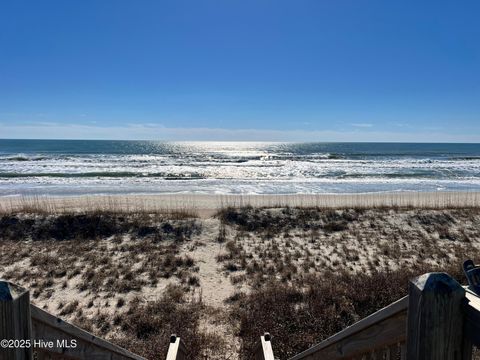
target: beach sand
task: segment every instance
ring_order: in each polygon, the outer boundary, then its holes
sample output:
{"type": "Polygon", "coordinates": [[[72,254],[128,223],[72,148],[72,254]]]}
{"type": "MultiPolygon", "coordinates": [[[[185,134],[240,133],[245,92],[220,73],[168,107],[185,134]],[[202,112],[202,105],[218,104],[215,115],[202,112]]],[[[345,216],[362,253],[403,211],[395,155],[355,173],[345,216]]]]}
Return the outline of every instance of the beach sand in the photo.
{"type": "MultiPolygon", "coordinates": [[[[242,340],[237,331],[239,322],[230,316],[239,298],[275,281],[299,287],[310,276],[325,277],[338,272],[350,276],[396,271],[432,271],[453,266],[467,258],[477,258],[480,250],[480,193],[454,192],[433,193],[358,194],[352,195],[265,195],[232,196],[218,195],[139,195],[71,197],[0,198],[1,221],[5,228],[0,228],[0,251],[5,255],[0,263],[0,276],[30,289],[35,304],[102,337],[124,344],[121,336],[133,336],[124,330],[118,320],[138,305],[158,302],[171,284],[180,286],[188,299],[201,299],[204,306],[196,310],[200,315],[200,333],[210,336],[220,335],[226,341],[216,353],[208,355],[210,359],[240,358],[242,340]],[[100,233],[111,223],[116,224],[109,233],[100,233]],[[85,235],[97,228],[101,231],[92,235],[85,235]],[[73,213],[68,216],[60,216],[62,212],[73,213]]],[[[137,351],[142,348],[131,345],[129,349],[137,351]]]]}
{"type": "Polygon", "coordinates": [[[220,209],[228,207],[243,207],[247,206],[260,207],[286,207],[355,208],[390,207],[412,207],[428,209],[433,208],[480,207],[480,192],[400,192],[396,193],[329,194],[228,195],[183,194],[127,195],[105,195],[50,197],[0,197],[0,212],[20,211],[28,209],[56,212],[69,211],[107,210],[130,212],[128,211],[193,211],[203,218],[210,217],[220,209]]]}

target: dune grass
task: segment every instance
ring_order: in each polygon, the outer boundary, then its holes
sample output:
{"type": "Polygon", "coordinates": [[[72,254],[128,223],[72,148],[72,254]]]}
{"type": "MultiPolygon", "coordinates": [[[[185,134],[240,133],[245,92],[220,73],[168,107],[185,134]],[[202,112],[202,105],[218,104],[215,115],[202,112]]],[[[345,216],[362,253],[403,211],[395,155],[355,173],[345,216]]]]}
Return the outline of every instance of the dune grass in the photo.
{"type": "Polygon", "coordinates": [[[5,255],[0,262],[1,276],[29,288],[34,302],[49,307],[49,311],[150,359],[165,355],[170,334],[175,333],[186,340],[192,359],[251,359],[253,346],[264,331],[271,332],[276,356],[283,359],[303,350],[405,295],[409,278],[430,271],[445,271],[462,281],[461,262],[468,257],[480,262],[480,209],[476,207],[439,207],[424,209],[410,206],[343,207],[335,209],[323,207],[226,207],[219,210],[214,218],[200,218],[188,211],[171,212],[126,208],[53,209],[34,206],[7,211],[0,215],[0,251],[5,255]],[[202,293],[206,286],[201,275],[202,257],[195,256],[196,248],[216,249],[212,257],[215,267],[211,280],[216,283],[222,279],[234,289],[221,306],[214,308],[203,300],[202,293]],[[234,337],[225,334],[228,329],[234,337]]]}

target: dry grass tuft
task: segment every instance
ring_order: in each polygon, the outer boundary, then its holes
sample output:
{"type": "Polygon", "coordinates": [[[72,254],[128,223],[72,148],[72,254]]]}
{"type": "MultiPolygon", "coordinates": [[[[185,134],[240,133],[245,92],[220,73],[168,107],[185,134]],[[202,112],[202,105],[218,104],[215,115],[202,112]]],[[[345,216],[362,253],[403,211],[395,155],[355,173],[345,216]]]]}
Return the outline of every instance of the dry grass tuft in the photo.
{"type": "Polygon", "coordinates": [[[133,302],[125,314],[115,322],[121,335],[114,336],[113,341],[135,353],[150,359],[156,359],[166,356],[169,344],[168,339],[173,332],[188,342],[188,351],[187,358],[194,359],[205,358],[201,355],[206,354],[211,346],[218,346],[213,337],[199,331],[199,322],[203,307],[202,302],[194,299],[187,300],[182,289],[170,286],[159,300],[152,302],[133,302]]]}

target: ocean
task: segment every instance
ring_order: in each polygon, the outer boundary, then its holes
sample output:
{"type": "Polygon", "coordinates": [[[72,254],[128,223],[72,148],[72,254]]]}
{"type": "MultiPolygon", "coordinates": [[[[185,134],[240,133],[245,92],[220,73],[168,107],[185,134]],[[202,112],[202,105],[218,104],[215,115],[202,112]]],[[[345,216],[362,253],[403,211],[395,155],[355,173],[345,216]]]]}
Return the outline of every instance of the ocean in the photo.
{"type": "Polygon", "coordinates": [[[0,140],[0,196],[127,194],[195,193],[204,194],[300,194],[323,193],[363,193],[413,191],[480,191],[480,144],[379,143],[282,143],[238,142],[197,142],[54,140],[0,140]]]}

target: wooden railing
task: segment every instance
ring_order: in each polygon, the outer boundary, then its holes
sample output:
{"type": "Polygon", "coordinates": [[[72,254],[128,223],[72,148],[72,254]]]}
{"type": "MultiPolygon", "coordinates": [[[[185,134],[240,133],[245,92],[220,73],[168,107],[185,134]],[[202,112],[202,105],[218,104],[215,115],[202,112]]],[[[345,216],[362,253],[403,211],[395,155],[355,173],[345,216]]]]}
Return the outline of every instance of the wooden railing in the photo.
{"type": "Polygon", "coordinates": [[[98,359],[121,360],[146,360],[142,357],[134,354],[124,349],[60,319],[30,303],[28,291],[9,282],[0,280],[0,340],[16,341],[9,346],[3,345],[0,349],[0,360],[26,360],[35,359],[39,360],[54,359],[98,359]]]}
{"type": "Polygon", "coordinates": [[[472,356],[472,345],[480,346],[480,297],[468,288],[464,288],[446,273],[428,273],[415,279],[410,283],[409,295],[380,310],[316,345],[289,359],[294,360],[380,359],[437,360],[470,360],[472,356]]]}
{"type": "MultiPolygon", "coordinates": [[[[290,360],[352,360],[356,359],[415,360],[470,360],[472,356],[472,346],[480,347],[480,297],[470,288],[463,287],[446,273],[429,273],[416,278],[410,283],[408,295],[367,317],[316,345],[289,359],[290,360]]],[[[28,291],[8,282],[0,281],[0,339],[43,341],[43,346],[17,347],[4,347],[0,349],[0,360],[61,359],[102,359],[123,360],[128,359],[143,360],[143,358],[105,340],[101,339],[30,304],[28,291]],[[54,346],[44,346],[51,342],[54,346]]],[[[253,360],[274,360],[270,334],[264,333],[254,350],[253,360]]],[[[179,337],[172,335],[166,360],[186,360],[188,356],[186,346],[179,337]]]]}
{"type": "MultiPolygon", "coordinates": [[[[429,273],[416,278],[410,283],[409,295],[402,298],[316,345],[289,359],[292,360],[368,360],[470,360],[472,356],[472,345],[480,346],[480,297],[468,288],[464,288],[446,273],[429,273]]],[[[270,334],[265,333],[256,346],[252,356],[253,360],[274,360],[270,334]]],[[[171,344],[169,353],[176,354],[181,343],[179,338],[171,344]]],[[[168,358],[168,360],[185,359],[177,355],[168,358]]]]}
{"type": "Polygon", "coordinates": [[[293,357],[289,360],[312,359],[345,359],[357,356],[361,357],[362,355],[382,352],[387,354],[387,359],[405,359],[406,350],[406,326],[408,302],[408,297],[404,297],[379,311],[363,319],[320,343],[293,357]]]}

